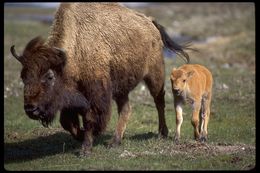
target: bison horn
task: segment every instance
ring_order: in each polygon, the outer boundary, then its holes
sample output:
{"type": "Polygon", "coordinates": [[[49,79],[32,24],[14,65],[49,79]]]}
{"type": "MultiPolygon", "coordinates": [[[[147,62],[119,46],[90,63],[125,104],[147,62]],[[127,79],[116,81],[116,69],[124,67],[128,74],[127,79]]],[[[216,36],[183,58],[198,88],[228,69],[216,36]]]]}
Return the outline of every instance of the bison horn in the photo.
{"type": "Polygon", "coordinates": [[[62,58],[66,56],[65,50],[61,48],[55,47],[53,48],[58,51],[60,56],[62,57],[62,58]]]}
{"type": "Polygon", "coordinates": [[[55,49],[64,54],[65,54],[65,50],[61,48],[55,47],[53,48],[55,49]]]}
{"type": "Polygon", "coordinates": [[[15,49],[13,48],[16,46],[13,45],[10,50],[12,54],[17,60],[21,62],[21,56],[18,56],[16,53],[15,49]]]}

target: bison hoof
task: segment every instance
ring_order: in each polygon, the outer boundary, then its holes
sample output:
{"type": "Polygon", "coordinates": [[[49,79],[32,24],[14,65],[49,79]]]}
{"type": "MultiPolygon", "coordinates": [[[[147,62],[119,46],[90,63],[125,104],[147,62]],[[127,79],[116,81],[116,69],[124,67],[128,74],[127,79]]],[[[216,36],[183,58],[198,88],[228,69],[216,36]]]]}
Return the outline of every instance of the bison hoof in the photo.
{"type": "Polygon", "coordinates": [[[87,157],[91,155],[91,150],[89,149],[82,149],[79,153],[79,157],[87,157]]]}
{"type": "Polygon", "coordinates": [[[166,127],[162,129],[159,131],[159,138],[167,138],[168,134],[168,128],[166,127]]]}
{"type": "Polygon", "coordinates": [[[107,143],[107,148],[113,148],[117,147],[121,144],[121,140],[120,140],[113,138],[107,143]]]}
{"type": "Polygon", "coordinates": [[[79,157],[86,157],[91,155],[91,148],[93,147],[89,146],[83,145],[80,151],[79,152],[79,157]]]}

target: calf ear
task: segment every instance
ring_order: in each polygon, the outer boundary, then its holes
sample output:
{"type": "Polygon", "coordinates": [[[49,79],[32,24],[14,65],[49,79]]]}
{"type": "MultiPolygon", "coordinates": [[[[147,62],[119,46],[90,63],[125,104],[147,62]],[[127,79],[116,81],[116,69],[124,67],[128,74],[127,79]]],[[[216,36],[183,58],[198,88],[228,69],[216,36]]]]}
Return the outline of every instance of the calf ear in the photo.
{"type": "Polygon", "coordinates": [[[178,69],[174,67],[172,70],[172,72],[176,71],[178,69]]]}
{"type": "Polygon", "coordinates": [[[195,73],[194,72],[193,70],[190,71],[186,73],[187,78],[193,77],[191,76],[195,73]]]}
{"type": "Polygon", "coordinates": [[[172,70],[170,78],[172,81],[174,79],[173,76],[174,71],[178,70],[174,67],[172,70]]]}
{"type": "Polygon", "coordinates": [[[173,74],[171,74],[170,79],[172,82],[174,79],[174,78],[173,74]]]}

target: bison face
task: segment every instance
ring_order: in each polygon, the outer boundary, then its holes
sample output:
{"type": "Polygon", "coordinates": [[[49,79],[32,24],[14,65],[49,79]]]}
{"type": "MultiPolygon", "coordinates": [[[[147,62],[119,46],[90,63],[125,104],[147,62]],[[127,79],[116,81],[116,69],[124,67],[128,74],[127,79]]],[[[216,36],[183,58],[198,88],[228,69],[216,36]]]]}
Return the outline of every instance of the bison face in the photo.
{"type": "Polygon", "coordinates": [[[29,42],[26,47],[22,55],[18,56],[15,51],[13,46],[11,47],[11,51],[13,55],[16,59],[20,61],[23,66],[21,73],[21,77],[23,81],[24,85],[24,109],[27,115],[32,119],[36,120],[40,120],[44,126],[48,126],[48,125],[53,119],[56,113],[60,108],[60,103],[59,98],[61,94],[62,90],[62,73],[66,58],[65,53],[61,50],[57,48],[46,47],[43,41],[39,36],[29,42]]]}
{"type": "Polygon", "coordinates": [[[46,72],[44,74],[32,76],[33,71],[28,70],[27,68],[23,68],[21,75],[24,85],[24,109],[26,113],[31,119],[40,120],[44,124],[42,125],[46,125],[52,121],[56,112],[59,107],[58,103],[55,102],[57,102],[57,98],[59,94],[57,91],[57,84],[55,84],[59,81],[59,77],[57,74],[54,70],[50,69],[46,72]]]}

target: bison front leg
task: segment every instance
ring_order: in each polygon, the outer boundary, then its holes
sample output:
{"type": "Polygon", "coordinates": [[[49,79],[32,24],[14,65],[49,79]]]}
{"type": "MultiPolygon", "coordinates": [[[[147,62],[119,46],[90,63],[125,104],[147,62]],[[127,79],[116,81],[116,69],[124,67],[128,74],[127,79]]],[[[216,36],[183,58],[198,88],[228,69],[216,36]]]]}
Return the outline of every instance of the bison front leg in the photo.
{"type": "Polygon", "coordinates": [[[126,128],[126,125],[131,114],[131,105],[130,107],[128,96],[124,96],[126,97],[119,97],[115,99],[117,104],[119,117],[118,120],[114,136],[109,142],[108,145],[109,147],[113,147],[118,145],[120,144],[123,137],[124,132],[126,128]]]}
{"type": "Polygon", "coordinates": [[[91,154],[91,151],[93,143],[93,134],[95,123],[95,121],[90,117],[93,117],[92,111],[88,112],[84,117],[83,115],[83,123],[84,131],[82,147],[80,154],[82,156],[87,156],[91,154]]]}
{"type": "Polygon", "coordinates": [[[79,141],[83,141],[83,130],[80,129],[80,126],[78,112],[76,110],[70,109],[64,109],[61,111],[60,118],[60,122],[63,128],[71,133],[74,138],[79,141]]]}
{"type": "Polygon", "coordinates": [[[102,93],[98,93],[101,94],[100,97],[96,97],[92,99],[92,105],[91,107],[83,117],[84,137],[84,139],[82,145],[81,156],[88,156],[91,152],[93,144],[94,137],[96,137],[99,135],[106,129],[107,123],[111,116],[111,102],[112,98],[111,96],[111,92],[106,92],[102,93]]]}

